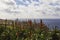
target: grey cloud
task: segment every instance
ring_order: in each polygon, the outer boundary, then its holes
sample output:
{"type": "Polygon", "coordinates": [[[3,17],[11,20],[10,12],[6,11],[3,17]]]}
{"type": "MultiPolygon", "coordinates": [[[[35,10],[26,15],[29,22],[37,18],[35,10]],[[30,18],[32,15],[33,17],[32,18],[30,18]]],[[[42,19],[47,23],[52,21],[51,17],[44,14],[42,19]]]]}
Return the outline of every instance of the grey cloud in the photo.
{"type": "Polygon", "coordinates": [[[39,4],[34,4],[34,6],[39,6],[39,4]]]}
{"type": "Polygon", "coordinates": [[[58,0],[56,2],[52,2],[48,4],[50,5],[55,6],[60,6],[60,1],[58,0]]]}
{"type": "Polygon", "coordinates": [[[46,15],[46,12],[42,11],[43,14],[46,15]]]}
{"type": "Polygon", "coordinates": [[[56,13],[57,14],[53,14],[53,16],[60,17],[60,15],[56,13]]]}
{"type": "Polygon", "coordinates": [[[60,11],[60,8],[58,6],[57,8],[56,6],[55,11],[60,11]]]}
{"type": "Polygon", "coordinates": [[[11,1],[8,2],[4,1],[0,1],[7,5],[13,5],[15,4],[11,1]]]}
{"type": "Polygon", "coordinates": [[[15,14],[20,13],[22,13],[20,11],[16,11],[12,10],[14,11],[7,9],[3,10],[8,13],[17,13],[15,14]]]}
{"type": "Polygon", "coordinates": [[[35,10],[36,12],[40,12],[40,10],[35,10]]]}
{"type": "Polygon", "coordinates": [[[42,12],[43,15],[46,15],[46,12],[43,10],[34,10],[37,12],[42,12]]]}
{"type": "Polygon", "coordinates": [[[14,3],[12,2],[5,2],[5,4],[10,5],[14,5],[14,3]]]}
{"type": "Polygon", "coordinates": [[[58,3],[51,3],[48,5],[56,6],[60,6],[60,4],[58,3]]]}

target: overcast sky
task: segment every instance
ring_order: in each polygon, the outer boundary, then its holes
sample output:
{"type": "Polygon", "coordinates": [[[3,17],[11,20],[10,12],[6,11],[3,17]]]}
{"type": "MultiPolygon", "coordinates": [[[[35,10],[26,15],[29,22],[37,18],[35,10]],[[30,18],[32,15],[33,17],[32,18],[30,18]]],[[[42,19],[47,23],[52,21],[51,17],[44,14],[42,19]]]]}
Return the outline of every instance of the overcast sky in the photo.
{"type": "Polygon", "coordinates": [[[38,18],[47,19],[60,19],[60,0],[0,0],[0,18],[3,19],[9,19],[22,18],[33,18],[31,19],[35,18],[34,19],[38,18]]]}

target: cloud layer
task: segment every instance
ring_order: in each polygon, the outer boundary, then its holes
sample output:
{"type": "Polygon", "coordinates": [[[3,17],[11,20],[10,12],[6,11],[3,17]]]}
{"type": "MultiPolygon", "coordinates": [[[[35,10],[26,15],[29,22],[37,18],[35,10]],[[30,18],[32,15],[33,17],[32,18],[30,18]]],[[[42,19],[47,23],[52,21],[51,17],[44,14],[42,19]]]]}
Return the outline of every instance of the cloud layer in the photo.
{"type": "Polygon", "coordinates": [[[50,19],[60,19],[60,1],[58,0],[0,0],[0,18],[5,19],[7,18],[8,19],[23,18],[42,18],[47,19],[45,18],[50,19]]]}

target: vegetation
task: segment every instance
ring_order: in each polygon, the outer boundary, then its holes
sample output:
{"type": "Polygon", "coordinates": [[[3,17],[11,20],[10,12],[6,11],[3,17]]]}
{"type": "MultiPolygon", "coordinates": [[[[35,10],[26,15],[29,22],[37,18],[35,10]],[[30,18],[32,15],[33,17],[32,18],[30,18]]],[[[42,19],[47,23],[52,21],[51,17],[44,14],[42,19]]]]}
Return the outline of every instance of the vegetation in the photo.
{"type": "MultiPolygon", "coordinates": [[[[34,24],[32,25],[31,21],[29,21],[30,25],[29,24],[29,28],[24,28],[22,25],[23,28],[22,29],[16,25],[16,27],[14,23],[12,26],[7,26],[6,24],[4,25],[0,25],[0,40],[60,40],[60,30],[56,29],[57,26],[55,26],[54,30],[50,30],[47,28],[45,27],[47,26],[43,26],[43,28],[39,28],[43,25],[41,24],[40,23],[40,27],[36,28],[32,28],[35,26],[34,24]]],[[[41,23],[42,23],[42,22],[41,21],[41,23]]],[[[27,27],[28,27],[28,26],[27,25],[27,27]]],[[[37,27],[37,26],[36,25],[36,27],[37,27]]]]}
{"type": "Polygon", "coordinates": [[[40,30],[39,28],[35,30],[36,29],[31,29],[33,30],[29,29],[17,30],[20,28],[16,29],[13,29],[13,27],[7,27],[5,28],[4,26],[0,26],[0,40],[60,40],[59,37],[60,39],[60,31],[58,30],[49,31],[47,32],[43,30],[40,30]]]}

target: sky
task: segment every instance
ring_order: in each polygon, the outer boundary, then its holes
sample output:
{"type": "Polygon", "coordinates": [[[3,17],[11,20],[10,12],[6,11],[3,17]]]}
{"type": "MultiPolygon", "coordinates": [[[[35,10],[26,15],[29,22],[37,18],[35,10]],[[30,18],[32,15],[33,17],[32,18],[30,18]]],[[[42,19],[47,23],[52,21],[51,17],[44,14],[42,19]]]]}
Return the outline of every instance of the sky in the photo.
{"type": "Polygon", "coordinates": [[[31,19],[60,19],[60,0],[0,0],[0,19],[14,19],[19,18],[20,19],[21,18],[26,19],[24,18],[31,19]]]}

